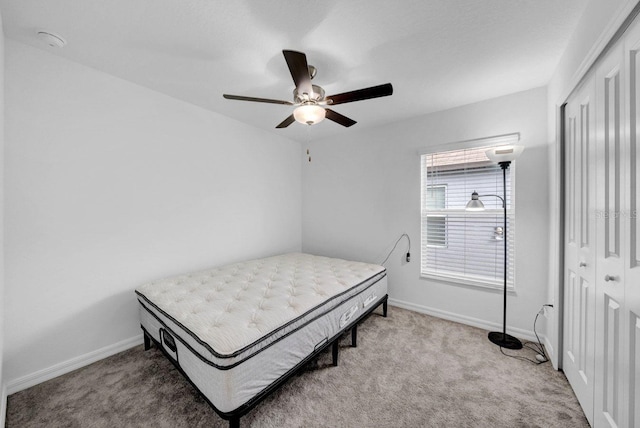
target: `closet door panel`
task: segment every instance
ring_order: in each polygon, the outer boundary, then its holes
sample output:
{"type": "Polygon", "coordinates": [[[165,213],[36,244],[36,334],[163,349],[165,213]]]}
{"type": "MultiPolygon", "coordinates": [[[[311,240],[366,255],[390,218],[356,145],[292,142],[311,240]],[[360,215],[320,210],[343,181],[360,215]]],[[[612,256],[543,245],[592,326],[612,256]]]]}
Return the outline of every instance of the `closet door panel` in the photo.
{"type": "Polygon", "coordinates": [[[625,388],[628,394],[626,414],[628,418],[628,426],[633,427],[640,426],[640,218],[638,214],[638,205],[640,201],[640,190],[638,168],[640,157],[639,143],[640,137],[640,24],[631,27],[625,39],[625,55],[628,61],[628,112],[627,158],[625,179],[626,185],[627,206],[623,218],[628,231],[626,245],[625,288],[624,292],[625,302],[625,321],[628,328],[628,346],[625,351],[628,374],[628,384],[625,388]]]}
{"type": "Polygon", "coordinates": [[[630,335],[629,358],[629,400],[628,417],[630,427],[635,427],[640,426],[640,316],[634,312],[630,312],[630,335]]]}
{"type": "Polygon", "coordinates": [[[593,205],[595,198],[595,111],[593,106],[595,99],[595,79],[593,73],[570,99],[565,110],[566,127],[565,148],[567,162],[565,172],[565,204],[567,211],[565,227],[565,271],[564,308],[565,312],[563,369],[590,421],[592,420],[595,376],[594,361],[595,337],[593,333],[595,326],[595,222],[593,205]]]}
{"type": "Polygon", "coordinates": [[[597,141],[597,196],[596,200],[598,249],[596,260],[596,286],[595,375],[594,427],[624,427],[626,418],[624,410],[625,361],[623,347],[626,330],[624,320],[624,259],[622,255],[625,239],[625,224],[621,216],[624,206],[624,150],[625,132],[624,107],[625,93],[623,44],[619,42],[604,58],[596,69],[597,141]]]}
{"type": "MultiPolygon", "coordinates": [[[[596,411],[599,412],[606,422],[606,426],[616,427],[620,426],[620,401],[621,384],[620,373],[621,369],[620,360],[620,305],[608,296],[605,296],[604,325],[603,348],[604,352],[602,364],[603,375],[602,376],[604,383],[598,386],[603,389],[602,402],[596,404],[596,411]]],[[[598,422],[596,418],[596,426],[602,426],[598,422]]]]}

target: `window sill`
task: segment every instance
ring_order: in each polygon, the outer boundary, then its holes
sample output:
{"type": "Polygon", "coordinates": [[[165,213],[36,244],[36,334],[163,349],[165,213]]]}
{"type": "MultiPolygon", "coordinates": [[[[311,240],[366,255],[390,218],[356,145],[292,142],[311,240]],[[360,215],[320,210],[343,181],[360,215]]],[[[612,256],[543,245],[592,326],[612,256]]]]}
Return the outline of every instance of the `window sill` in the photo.
{"type": "MultiPolygon", "coordinates": [[[[488,282],[481,280],[476,280],[468,278],[456,277],[451,275],[428,273],[421,273],[419,278],[426,280],[432,280],[458,286],[462,286],[490,291],[502,292],[505,287],[501,284],[497,284],[488,282]]],[[[517,295],[515,287],[507,285],[507,293],[510,295],[517,295]]]]}

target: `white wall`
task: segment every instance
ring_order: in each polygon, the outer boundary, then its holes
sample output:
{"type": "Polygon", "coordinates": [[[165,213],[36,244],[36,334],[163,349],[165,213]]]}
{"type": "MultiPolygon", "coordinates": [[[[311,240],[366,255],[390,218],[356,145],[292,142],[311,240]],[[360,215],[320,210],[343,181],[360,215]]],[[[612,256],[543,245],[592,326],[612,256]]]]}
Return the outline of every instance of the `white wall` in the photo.
{"type": "Polygon", "coordinates": [[[454,285],[420,278],[420,169],[418,151],[427,147],[465,140],[518,132],[526,149],[516,163],[516,195],[517,237],[516,256],[517,296],[510,296],[508,324],[522,333],[530,333],[535,315],[546,299],[548,227],[546,112],[546,87],[531,90],[421,117],[367,131],[346,131],[342,137],[324,140],[309,144],[312,162],[303,164],[303,232],[303,251],[380,263],[402,232],[408,232],[412,242],[412,261],[408,265],[402,261],[407,248],[404,240],[387,264],[390,296],[396,303],[476,325],[497,326],[502,322],[502,300],[500,292],[454,285]]]}
{"type": "Polygon", "coordinates": [[[145,281],[245,259],[301,249],[300,144],[296,143],[47,53],[9,40],[6,46],[6,212],[6,298],[5,377],[13,390],[28,386],[31,377],[71,363],[98,350],[141,340],[134,288],[145,281]]]}
{"type": "Polygon", "coordinates": [[[4,73],[4,35],[2,23],[2,17],[0,13],[0,427],[4,426],[5,422],[6,398],[6,393],[5,382],[3,374],[4,324],[5,311],[4,286],[4,73]]]}
{"type": "Polygon", "coordinates": [[[560,179],[562,172],[560,161],[560,125],[560,109],[572,91],[578,84],[618,29],[639,2],[638,0],[591,0],[584,11],[548,86],[548,139],[550,147],[549,156],[550,173],[549,180],[550,237],[549,260],[548,300],[554,304],[554,309],[549,311],[549,318],[546,331],[547,345],[554,367],[559,368],[561,364],[559,352],[561,338],[560,331],[561,327],[558,310],[562,302],[561,298],[562,290],[559,279],[560,235],[560,179]]]}

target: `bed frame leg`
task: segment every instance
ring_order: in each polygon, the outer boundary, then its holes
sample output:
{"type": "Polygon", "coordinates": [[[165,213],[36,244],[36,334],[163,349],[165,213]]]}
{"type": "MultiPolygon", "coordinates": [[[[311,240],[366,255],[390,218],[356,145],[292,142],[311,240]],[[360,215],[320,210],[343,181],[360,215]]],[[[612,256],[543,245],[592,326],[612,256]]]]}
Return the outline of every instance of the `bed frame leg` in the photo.
{"type": "Polygon", "coordinates": [[[240,418],[238,417],[231,417],[229,420],[229,428],[239,428],[240,426],[240,418]]]}
{"type": "Polygon", "coordinates": [[[385,299],[383,303],[383,317],[387,318],[387,305],[388,303],[386,299],[385,299]]]}
{"type": "Polygon", "coordinates": [[[357,347],[357,324],[355,324],[352,329],[351,332],[351,342],[352,340],[351,346],[353,347],[357,347]]]}
{"type": "Polygon", "coordinates": [[[147,333],[145,331],[143,335],[144,339],[144,350],[146,351],[150,349],[151,347],[151,340],[147,333]]]}
{"type": "Polygon", "coordinates": [[[339,342],[337,338],[333,343],[332,346],[332,354],[333,366],[338,366],[339,345],[339,342]]]}

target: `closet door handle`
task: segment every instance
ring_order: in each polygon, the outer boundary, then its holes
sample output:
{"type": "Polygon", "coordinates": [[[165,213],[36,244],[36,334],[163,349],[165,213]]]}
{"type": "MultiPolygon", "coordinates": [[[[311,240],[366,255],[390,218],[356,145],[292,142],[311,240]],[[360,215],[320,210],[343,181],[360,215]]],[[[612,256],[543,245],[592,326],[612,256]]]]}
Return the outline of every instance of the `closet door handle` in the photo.
{"type": "Polygon", "coordinates": [[[579,264],[579,267],[586,267],[587,265],[587,263],[583,261],[582,260],[579,264]]]}
{"type": "Polygon", "coordinates": [[[616,279],[616,277],[612,275],[605,275],[604,280],[606,281],[604,282],[615,281],[616,279]]]}

